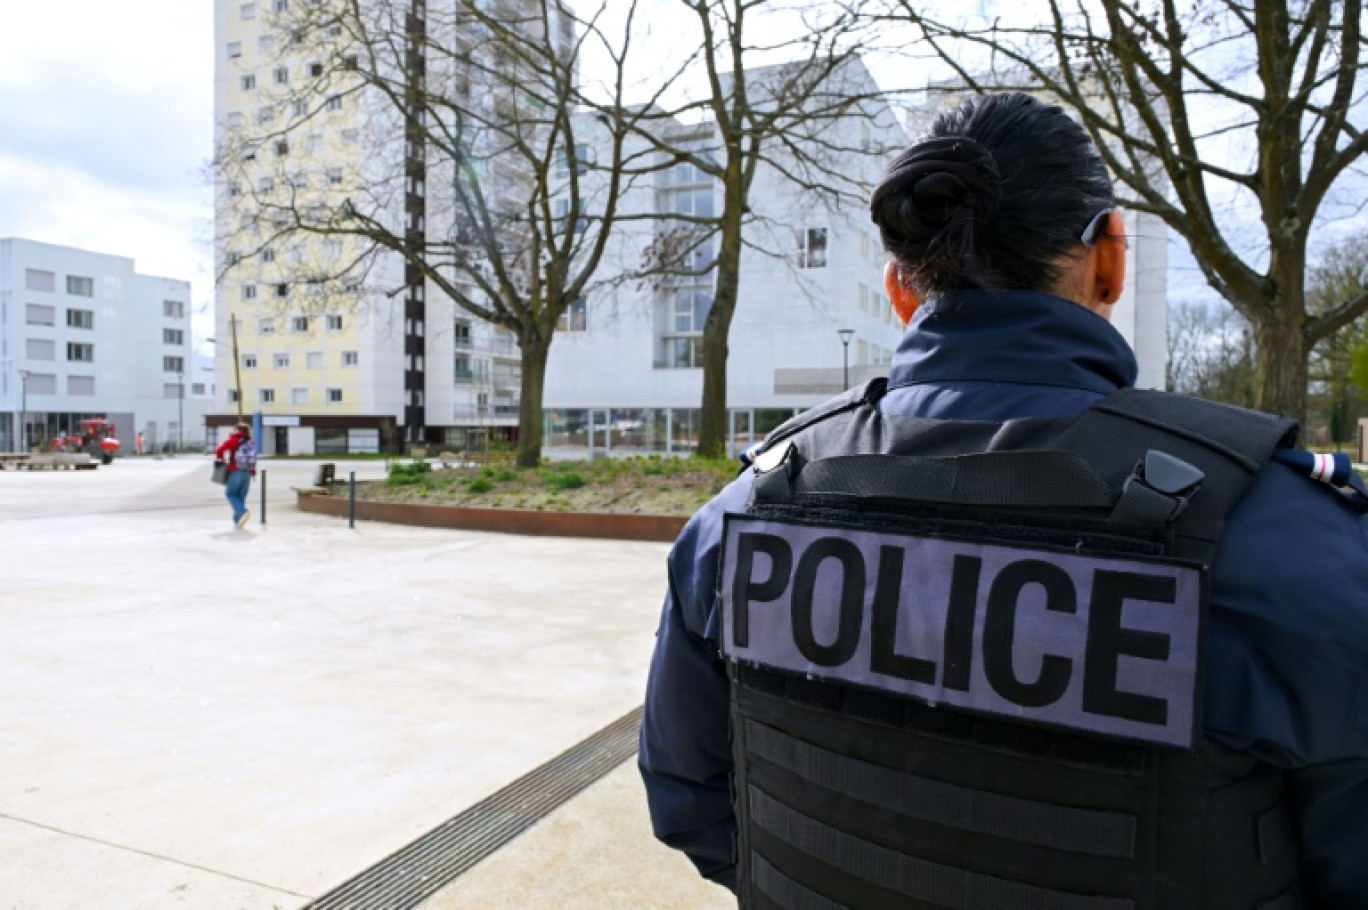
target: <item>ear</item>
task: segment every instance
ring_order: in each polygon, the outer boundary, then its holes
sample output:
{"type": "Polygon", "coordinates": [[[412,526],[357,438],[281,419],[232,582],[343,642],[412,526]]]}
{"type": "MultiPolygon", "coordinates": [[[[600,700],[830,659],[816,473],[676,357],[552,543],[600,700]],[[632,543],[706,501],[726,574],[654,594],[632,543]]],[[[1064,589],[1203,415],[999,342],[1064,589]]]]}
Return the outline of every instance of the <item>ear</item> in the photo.
{"type": "Polygon", "coordinates": [[[1127,248],[1124,218],[1120,209],[1114,209],[1108,217],[1103,234],[1094,245],[1093,250],[1095,265],[1094,298],[1097,304],[1106,308],[1108,314],[1119,298],[1124,287],[1127,269],[1127,248]]]}
{"type": "Polygon", "coordinates": [[[885,265],[884,278],[884,289],[901,322],[905,325],[909,322],[921,304],[921,298],[914,289],[904,283],[896,261],[890,261],[885,265]]]}

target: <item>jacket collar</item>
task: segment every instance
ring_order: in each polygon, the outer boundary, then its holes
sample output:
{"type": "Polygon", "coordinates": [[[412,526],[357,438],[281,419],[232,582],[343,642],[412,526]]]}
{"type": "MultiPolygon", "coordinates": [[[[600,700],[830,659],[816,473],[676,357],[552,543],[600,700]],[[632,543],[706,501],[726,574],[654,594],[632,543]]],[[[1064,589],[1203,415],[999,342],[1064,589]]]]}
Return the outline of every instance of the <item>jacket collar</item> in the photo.
{"type": "Polygon", "coordinates": [[[893,358],[889,378],[889,388],[927,383],[974,381],[1056,386],[1085,389],[1106,395],[1134,384],[1139,369],[1129,344],[1108,321],[1077,303],[1050,295],[1025,291],[960,291],[927,301],[914,316],[893,358]]]}

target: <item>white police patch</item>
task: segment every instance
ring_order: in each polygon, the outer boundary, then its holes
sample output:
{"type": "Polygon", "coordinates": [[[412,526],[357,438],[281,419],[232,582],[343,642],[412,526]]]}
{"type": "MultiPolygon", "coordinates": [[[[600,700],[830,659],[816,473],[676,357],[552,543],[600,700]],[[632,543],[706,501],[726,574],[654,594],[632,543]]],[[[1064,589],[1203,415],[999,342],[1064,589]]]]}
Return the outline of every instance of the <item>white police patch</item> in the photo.
{"type": "Polygon", "coordinates": [[[1191,748],[1196,735],[1199,666],[1205,621],[1206,577],[1202,567],[1171,561],[1081,554],[1034,547],[980,543],[729,514],[726,521],[721,579],[725,654],[729,659],[866,687],[984,713],[1172,747],[1191,748]]]}

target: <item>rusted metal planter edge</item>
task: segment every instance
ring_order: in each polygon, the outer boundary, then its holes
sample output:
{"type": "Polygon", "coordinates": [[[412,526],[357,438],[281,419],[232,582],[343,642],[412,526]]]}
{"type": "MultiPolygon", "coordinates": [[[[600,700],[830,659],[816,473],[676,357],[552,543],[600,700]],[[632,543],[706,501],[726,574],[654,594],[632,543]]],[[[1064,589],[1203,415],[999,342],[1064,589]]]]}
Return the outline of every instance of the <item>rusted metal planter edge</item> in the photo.
{"type": "MultiPolygon", "coordinates": [[[[580,512],[554,512],[369,501],[357,499],[356,504],[356,519],[426,527],[488,531],[513,534],[672,542],[676,539],[688,519],[683,516],[580,512]]],[[[348,502],[345,497],[301,492],[296,496],[300,511],[344,518],[348,515],[348,502]]]]}

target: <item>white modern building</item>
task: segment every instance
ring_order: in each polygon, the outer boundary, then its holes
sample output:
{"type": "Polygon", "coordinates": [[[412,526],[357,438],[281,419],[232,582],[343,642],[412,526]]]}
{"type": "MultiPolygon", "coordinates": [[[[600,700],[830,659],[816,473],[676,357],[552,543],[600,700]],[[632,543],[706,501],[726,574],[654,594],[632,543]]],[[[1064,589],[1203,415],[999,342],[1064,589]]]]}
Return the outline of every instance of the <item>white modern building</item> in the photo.
{"type": "Polygon", "coordinates": [[[114,422],[125,452],[133,452],[136,433],[142,432],[148,448],[198,442],[207,401],[184,395],[191,368],[190,284],[186,281],[137,274],[133,259],[14,238],[0,239],[0,451],[24,450],[44,444],[59,433],[75,431],[81,419],[103,417],[114,422]]]}
{"type": "MultiPolygon", "coordinates": [[[[742,257],[739,297],[729,337],[728,379],[729,451],[740,451],[789,417],[875,376],[884,375],[903,330],[882,289],[886,256],[863,201],[830,209],[783,177],[775,167],[762,165],[750,200],[755,216],[742,257]]],[[[643,291],[637,285],[612,287],[589,297],[556,334],[547,371],[545,404],[547,449],[553,456],[640,452],[686,454],[695,447],[702,382],[696,347],[712,297],[713,279],[708,277],[643,291]]],[[[1131,258],[1124,290],[1112,320],[1138,355],[1140,388],[1163,388],[1165,378],[1167,305],[1167,229],[1157,217],[1126,213],[1131,258]]],[[[929,119],[901,126],[891,110],[883,108],[872,118],[846,118],[823,131],[826,144],[868,153],[843,155],[842,167],[871,189],[892,157],[929,124],[929,119]]],[[[681,164],[661,174],[656,191],[633,202],[663,212],[713,213],[721,203],[720,188],[691,165],[681,164]]],[[[675,131],[704,145],[717,145],[709,125],[680,126],[675,131]]],[[[638,234],[619,254],[629,263],[651,237],[638,234]]]]}

